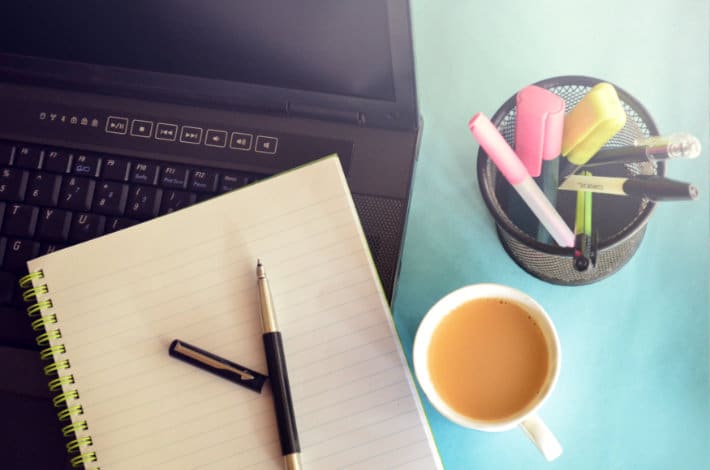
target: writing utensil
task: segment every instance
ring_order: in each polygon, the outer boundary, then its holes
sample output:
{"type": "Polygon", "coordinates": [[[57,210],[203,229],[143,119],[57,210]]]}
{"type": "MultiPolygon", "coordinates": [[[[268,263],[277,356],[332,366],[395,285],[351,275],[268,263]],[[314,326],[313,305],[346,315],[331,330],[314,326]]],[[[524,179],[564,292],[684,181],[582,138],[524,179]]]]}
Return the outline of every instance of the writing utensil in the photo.
{"type": "Polygon", "coordinates": [[[584,166],[590,167],[601,164],[618,163],[654,162],[659,160],[690,159],[698,157],[701,152],[701,143],[697,138],[688,133],[676,133],[665,136],[653,136],[645,138],[635,139],[633,145],[603,150],[595,154],[584,166]]]}
{"type": "MultiPolygon", "coordinates": [[[[575,234],[574,261],[574,267],[579,271],[586,271],[593,262],[592,251],[592,193],[587,191],[578,191],[576,201],[575,234]]],[[[589,175],[592,173],[586,172],[582,173],[589,175]]]]}
{"type": "Polygon", "coordinates": [[[652,201],[679,200],[693,200],[698,198],[699,192],[695,185],[658,176],[642,175],[630,178],[616,177],[607,177],[580,175],[571,175],[565,179],[559,187],[560,190],[584,191],[607,194],[644,197],[652,201]]]}
{"type": "Polygon", "coordinates": [[[574,247],[574,234],[529,174],[525,167],[507,142],[493,124],[484,114],[479,112],[470,119],[468,128],[501,173],[518,193],[559,246],[574,247]]]}
{"type": "Polygon", "coordinates": [[[257,259],[257,284],[259,295],[264,347],[268,371],[272,386],[273,398],[282,453],[286,470],[301,470],[300,448],[295,419],[295,415],[292,402],[281,333],[279,332],[269,286],[262,263],[257,259]]]}
{"type": "Polygon", "coordinates": [[[169,355],[204,370],[212,373],[256,392],[260,393],[264,383],[267,378],[265,375],[223,358],[197,347],[175,338],[172,342],[169,348],[169,355]]]}

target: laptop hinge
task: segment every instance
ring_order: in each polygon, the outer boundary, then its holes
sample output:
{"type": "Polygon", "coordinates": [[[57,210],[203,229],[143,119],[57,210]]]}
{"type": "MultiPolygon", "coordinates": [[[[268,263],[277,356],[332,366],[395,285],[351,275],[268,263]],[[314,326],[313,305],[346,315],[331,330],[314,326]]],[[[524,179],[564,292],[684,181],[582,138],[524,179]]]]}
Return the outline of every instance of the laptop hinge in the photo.
{"type": "Polygon", "coordinates": [[[364,113],[355,111],[339,110],[289,102],[287,104],[287,112],[289,116],[295,116],[328,120],[333,120],[360,125],[364,125],[366,121],[364,113]]]}

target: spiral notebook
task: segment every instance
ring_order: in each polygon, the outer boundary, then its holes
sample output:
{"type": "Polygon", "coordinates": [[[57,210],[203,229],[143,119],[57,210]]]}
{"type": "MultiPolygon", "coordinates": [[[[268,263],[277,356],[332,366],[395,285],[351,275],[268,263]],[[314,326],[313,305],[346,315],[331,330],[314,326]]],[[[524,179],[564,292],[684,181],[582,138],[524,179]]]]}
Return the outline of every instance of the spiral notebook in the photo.
{"type": "Polygon", "coordinates": [[[269,385],[259,394],[171,358],[167,349],[175,337],[258,371],[266,372],[258,308],[254,263],[258,257],[268,266],[270,283],[284,343],[305,469],[428,469],[442,467],[393,324],[338,158],[331,156],[283,174],[155,220],[30,261],[26,295],[36,301],[30,309],[47,364],[46,371],[66,436],[73,464],[91,469],[281,469],[282,461],[269,385]]]}

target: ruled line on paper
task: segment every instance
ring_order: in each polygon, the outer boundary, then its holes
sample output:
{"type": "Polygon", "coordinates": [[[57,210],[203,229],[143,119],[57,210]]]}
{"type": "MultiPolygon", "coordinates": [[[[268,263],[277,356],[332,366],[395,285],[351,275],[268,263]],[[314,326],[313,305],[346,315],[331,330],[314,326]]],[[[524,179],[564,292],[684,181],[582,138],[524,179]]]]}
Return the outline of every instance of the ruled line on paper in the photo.
{"type": "MultiPolygon", "coordinates": [[[[230,290],[225,290],[221,297],[217,296],[215,302],[221,301],[224,297],[242,293],[248,291],[254,290],[253,274],[250,263],[246,263],[250,268],[248,274],[244,274],[236,277],[228,276],[220,276],[221,284],[227,284],[228,287],[241,286],[241,289],[230,290]]],[[[87,315],[95,314],[97,310],[100,312],[102,307],[106,308],[107,302],[106,296],[99,293],[93,304],[89,302],[84,303],[81,309],[74,309],[71,304],[64,305],[64,308],[72,310],[73,313],[72,318],[78,321],[82,316],[87,315]]],[[[111,306],[117,308],[125,304],[129,304],[136,301],[136,293],[131,292],[126,294],[122,298],[110,303],[111,306]]],[[[201,279],[203,274],[199,273],[187,278],[175,280],[175,284],[183,284],[187,286],[193,285],[191,281],[201,279]]],[[[325,264],[328,262],[337,262],[341,259],[352,254],[346,253],[326,260],[319,263],[325,264]]],[[[202,289],[216,289],[219,285],[208,284],[204,285],[195,282],[196,289],[198,285],[202,289]]],[[[188,297],[193,294],[194,289],[190,289],[179,297],[178,295],[178,299],[188,297]]],[[[310,269],[314,267],[312,264],[303,268],[301,274],[307,274],[310,269]]],[[[162,303],[156,300],[157,301],[153,304],[146,307],[161,307],[162,303]]],[[[302,256],[306,259],[309,255],[305,252],[302,256]]],[[[175,274],[169,271],[161,274],[175,274]]],[[[314,279],[314,283],[322,279],[314,279]]],[[[338,243],[334,248],[340,248],[338,243]]],[[[158,295],[153,291],[154,297],[158,295]]],[[[166,286],[159,286],[163,288],[166,286]]]]}
{"type": "MultiPolygon", "coordinates": [[[[103,348],[103,352],[95,352],[92,345],[96,343],[102,343],[106,341],[105,334],[96,334],[94,340],[86,343],[83,348],[76,348],[73,352],[83,349],[91,350],[91,357],[94,361],[96,368],[87,367],[81,370],[89,371],[97,369],[105,369],[104,356],[112,357],[118,353],[117,357],[122,357],[120,353],[125,353],[126,348],[136,348],[146,343],[154,341],[150,337],[141,341],[129,343],[124,342],[115,348],[103,348]]],[[[316,310],[315,312],[302,315],[300,321],[328,312],[334,309],[340,309],[345,305],[357,299],[350,299],[346,302],[332,305],[326,305],[323,310],[316,310]]],[[[164,318],[161,318],[161,326],[167,333],[172,332],[176,335],[182,336],[170,326],[163,327],[162,325],[173,325],[173,320],[178,314],[183,313],[190,314],[189,310],[174,312],[164,318]]],[[[221,311],[212,312],[218,316],[232,314],[236,316],[238,312],[243,311],[249,306],[254,306],[255,301],[250,300],[243,305],[221,311]]],[[[133,327],[122,330],[111,329],[113,337],[118,337],[137,329],[142,329],[144,325],[140,324],[133,327]]],[[[255,325],[259,323],[256,313],[252,316],[247,316],[243,322],[233,324],[236,328],[242,325],[255,325]]],[[[193,323],[204,323],[211,318],[207,316],[193,323]]],[[[135,362],[136,357],[130,357],[122,363],[135,362]]],[[[222,345],[219,343],[211,342],[212,347],[222,345]]],[[[352,289],[352,285],[342,288],[345,290],[352,289]]],[[[152,322],[156,324],[158,319],[153,318],[152,322]]],[[[191,337],[199,339],[199,334],[191,337]]],[[[245,339],[247,335],[236,338],[245,339]]],[[[113,366],[122,364],[114,362],[113,366]]],[[[110,328],[106,324],[102,328],[110,328]]],[[[369,312],[360,310],[363,314],[369,312]]],[[[337,293],[337,289],[332,292],[337,293]]]]}
{"type": "Polygon", "coordinates": [[[373,429],[380,429],[384,432],[368,434],[369,438],[366,438],[354,443],[352,440],[342,439],[346,435],[351,434],[353,430],[347,433],[342,433],[336,436],[331,436],[320,441],[312,447],[310,454],[312,456],[319,447],[327,447],[330,452],[318,456],[317,458],[313,458],[313,462],[340,454],[347,450],[353,451],[359,448],[363,448],[367,451],[373,442],[379,442],[384,438],[393,436],[399,433],[407,432],[408,430],[417,429],[417,427],[412,425],[412,420],[408,418],[417,415],[416,409],[412,409],[404,413],[386,417],[374,423],[369,423],[360,427],[360,429],[368,428],[374,424],[380,426],[373,426],[373,429]],[[344,446],[336,449],[331,446],[327,446],[327,442],[339,439],[343,442],[344,446]],[[400,427],[387,427],[381,426],[387,422],[396,421],[399,420],[404,424],[400,427]]]}
{"type": "MultiPolygon", "coordinates": [[[[131,438],[123,441],[117,440],[112,440],[112,447],[116,448],[142,438],[149,438],[157,432],[168,430],[179,425],[188,425],[198,423],[208,423],[197,427],[185,427],[185,429],[192,429],[194,432],[181,433],[181,437],[170,441],[176,444],[186,441],[197,435],[201,435],[214,430],[221,430],[226,428],[225,424],[209,420],[213,416],[221,416],[225,415],[225,410],[221,408],[209,414],[201,414],[194,418],[185,419],[180,421],[172,421],[161,427],[151,427],[149,432],[137,433],[132,430],[141,429],[137,425],[142,422],[156,420],[169,412],[147,416],[142,420],[133,422],[117,427],[112,427],[111,431],[126,431],[122,433],[131,438]]],[[[230,433],[229,439],[236,438],[247,435],[252,431],[264,427],[274,428],[273,413],[270,406],[256,413],[245,414],[236,419],[230,419],[228,423],[230,428],[243,422],[251,422],[260,423],[260,426],[251,427],[242,434],[230,433]]],[[[121,417],[122,413],[105,416],[104,419],[114,417],[121,417]]],[[[259,401],[244,402],[251,406],[259,401]]],[[[96,433],[95,437],[103,437],[102,433],[96,433]]],[[[228,411],[238,411],[238,408],[228,411]]],[[[170,410],[171,413],[177,410],[170,410]]]]}
{"type": "MultiPolygon", "coordinates": [[[[102,400],[90,401],[82,399],[82,403],[86,408],[108,402],[112,402],[113,406],[103,414],[93,413],[94,423],[98,423],[103,420],[122,413],[126,413],[144,408],[151,410],[164,399],[166,393],[161,393],[158,397],[152,398],[144,391],[157,388],[155,384],[151,384],[132,390],[132,393],[139,395],[143,401],[132,401],[125,408],[120,408],[118,398],[123,395],[117,392],[113,397],[109,396],[102,400]]],[[[190,379],[189,385],[185,383],[185,380],[169,382],[167,384],[181,385],[179,390],[184,394],[203,389],[210,384],[215,382],[218,377],[211,377],[207,374],[198,374],[182,371],[178,377],[180,379],[190,379]],[[203,375],[203,378],[196,379],[192,377],[203,375]]],[[[220,393],[213,393],[210,397],[221,398],[233,396],[236,392],[243,396],[247,396],[250,398],[241,398],[239,406],[248,405],[259,397],[250,397],[253,393],[246,390],[235,391],[233,386],[221,388],[225,389],[220,393]]],[[[184,400],[175,404],[173,408],[165,408],[160,412],[153,412],[152,416],[163,416],[173,412],[180,412],[182,407],[196,406],[204,402],[204,395],[199,395],[197,399],[188,401],[184,400]]]]}
{"type": "MultiPolygon", "coordinates": [[[[233,300],[246,299],[244,306],[256,301],[253,277],[253,272],[236,278],[229,278],[221,282],[229,287],[231,282],[242,279],[241,283],[234,282],[234,285],[242,285],[242,288],[233,290],[225,289],[220,291],[219,285],[205,285],[204,289],[209,288],[221,293],[208,298],[206,306],[214,304],[225,304],[225,300],[233,300]]],[[[112,324],[124,317],[132,318],[131,310],[126,309],[125,313],[113,315],[102,322],[101,328],[107,331],[112,324]]],[[[152,304],[143,306],[141,311],[146,315],[155,310],[166,310],[167,306],[164,301],[157,301],[152,304]]],[[[127,296],[122,303],[112,303],[111,306],[115,309],[130,303],[135,304],[140,298],[127,296]]],[[[186,308],[182,310],[173,310],[162,318],[167,321],[175,315],[181,313],[189,313],[190,309],[186,308]]],[[[104,335],[98,335],[91,341],[85,342],[77,348],[90,347],[93,343],[103,341],[104,335]]],[[[171,302],[177,302],[183,299],[194,297],[194,289],[185,292],[182,296],[171,299],[171,302]]],[[[82,313],[78,312],[73,316],[72,321],[82,324],[82,313]]],[[[96,331],[97,327],[79,326],[74,331],[79,333],[89,328],[96,331]]],[[[96,305],[106,306],[104,299],[99,297],[96,301],[96,305]]],[[[341,257],[340,257],[324,260],[320,263],[337,262],[341,257]]],[[[344,272],[359,272],[360,267],[356,266],[344,272]]],[[[85,315],[93,314],[89,305],[86,309],[85,315]]],[[[320,279],[313,279],[312,283],[322,282],[325,278],[320,279]]],[[[119,334],[122,332],[111,329],[111,334],[119,334]]],[[[152,317],[152,321],[158,320],[162,317],[152,317]]],[[[307,278],[308,271],[305,271],[303,276],[307,278]]],[[[350,286],[343,286],[338,289],[346,289],[350,286]]],[[[342,257],[347,257],[350,254],[343,254],[342,257]]],[[[72,308],[66,305],[65,309],[72,308]]]]}
{"type": "MultiPolygon", "coordinates": [[[[155,272],[161,273],[165,279],[172,281],[167,284],[158,286],[164,289],[176,284],[187,283],[203,277],[207,274],[219,275],[223,277],[225,272],[231,278],[233,272],[244,271],[243,266],[249,266],[248,271],[238,275],[238,279],[247,279],[253,276],[253,260],[249,258],[240,258],[225,266],[217,273],[214,269],[214,262],[224,257],[224,247],[211,258],[199,257],[199,264],[204,266],[204,270],[194,270],[195,264],[186,262],[168,269],[168,262],[172,260],[172,256],[159,258],[155,260],[156,266],[143,266],[142,271],[149,274],[142,277],[129,277],[127,282],[122,283],[117,280],[126,278],[120,270],[114,272],[104,277],[112,287],[111,292],[104,292],[96,299],[77,298],[74,304],[67,302],[64,308],[73,309],[77,306],[87,310],[84,315],[92,314],[93,308],[98,308],[106,302],[106,295],[114,292],[121,293],[126,292],[123,297],[113,299],[112,304],[120,305],[121,302],[129,302],[135,297],[136,292],[126,288],[133,285],[142,286],[147,279],[155,278],[155,272]]],[[[353,235],[346,237],[338,237],[338,232],[332,232],[339,227],[335,226],[317,233],[304,234],[304,238],[286,244],[282,244],[271,251],[267,250],[260,251],[264,258],[278,251],[288,251],[292,245],[305,245],[316,242],[319,235],[326,235],[333,238],[332,242],[322,245],[322,251],[327,257],[328,249],[352,245],[352,241],[358,238],[353,235]]],[[[99,284],[95,278],[81,285],[84,289],[99,284]]],[[[307,250],[297,253],[296,257],[312,258],[311,253],[307,250]]],[[[282,262],[287,265],[293,261],[293,257],[285,258],[282,262]]],[[[78,319],[82,314],[80,309],[73,317],[78,319]]],[[[67,297],[67,291],[62,289],[61,295],[67,297]]],[[[256,245],[258,240],[243,245],[256,245]]],[[[155,291],[147,289],[144,293],[148,294],[155,291]]]]}
{"type": "MultiPolygon", "coordinates": [[[[161,355],[165,353],[160,350],[137,357],[124,351],[124,355],[128,358],[123,360],[121,354],[115,354],[116,350],[108,350],[105,352],[92,354],[91,358],[98,372],[87,366],[80,370],[94,373],[91,378],[96,379],[102,374],[110,378],[103,385],[109,386],[118,382],[128,379],[137,377],[139,375],[136,370],[140,371],[140,367],[141,359],[145,359],[151,356],[161,355]],[[133,364],[132,369],[125,369],[128,373],[121,375],[114,370],[117,366],[133,364]],[[110,364],[110,368],[105,367],[110,364]]],[[[289,348],[288,352],[292,362],[294,357],[299,357],[300,349],[296,348],[289,348]]],[[[343,303],[332,307],[320,313],[332,313],[332,309],[337,309],[342,315],[343,309],[343,303]]],[[[368,336],[374,340],[387,336],[386,329],[382,329],[379,336],[368,336]]],[[[254,325],[258,325],[258,320],[255,315],[247,321],[254,325]]],[[[334,342],[349,335],[344,334],[338,337],[331,337],[330,342],[334,342]]],[[[152,367],[146,365],[143,374],[152,373],[152,367]]],[[[220,344],[212,341],[208,343],[211,349],[220,344]]],[[[369,313],[373,309],[360,310],[361,315],[369,313]]],[[[293,338],[289,337],[287,344],[293,344],[293,338]]],[[[377,323],[369,323],[370,328],[376,327],[377,323]]],[[[356,333],[361,330],[355,329],[349,333],[356,333]]],[[[342,322],[346,320],[341,317],[337,322],[342,322]]],[[[312,331],[318,331],[323,329],[320,327],[312,331]]],[[[331,314],[327,316],[337,318],[331,314]]],[[[87,390],[92,388],[88,385],[87,390]]],[[[312,347],[312,341],[309,346],[312,347]]],[[[323,345],[327,343],[319,343],[323,345]]]]}
{"type": "MultiPolygon", "coordinates": [[[[401,468],[405,465],[420,461],[428,452],[423,453],[411,459],[412,454],[404,451],[406,449],[412,449],[412,451],[424,449],[428,450],[428,444],[425,438],[414,441],[408,441],[407,443],[395,448],[391,448],[376,454],[371,454],[365,459],[353,464],[343,467],[343,470],[361,468],[369,470],[378,463],[382,465],[382,459],[388,456],[394,455],[398,461],[396,468],[401,468]],[[367,463],[369,467],[359,467],[367,463]]],[[[402,434],[413,429],[409,428],[401,432],[402,434]]],[[[388,462],[388,469],[392,469],[388,462]]],[[[431,467],[427,466],[427,470],[431,467]]]]}

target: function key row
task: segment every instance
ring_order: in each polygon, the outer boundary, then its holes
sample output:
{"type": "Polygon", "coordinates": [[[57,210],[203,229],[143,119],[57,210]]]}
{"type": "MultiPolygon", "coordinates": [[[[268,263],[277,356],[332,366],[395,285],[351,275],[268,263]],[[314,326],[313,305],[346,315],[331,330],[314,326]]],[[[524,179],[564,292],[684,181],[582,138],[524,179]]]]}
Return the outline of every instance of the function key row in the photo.
{"type": "MultiPolygon", "coordinates": [[[[226,192],[254,182],[261,177],[247,173],[228,171],[219,171],[208,169],[194,169],[179,165],[142,161],[131,161],[122,157],[102,156],[79,152],[51,149],[47,150],[29,146],[15,146],[0,142],[0,167],[7,167],[2,171],[12,171],[9,167],[31,170],[44,170],[48,172],[139,184],[153,186],[158,186],[168,189],[179,189],[203,193],[226,192]]],[[[8,174],[5,179],[10,179],[8,174]]]]}

